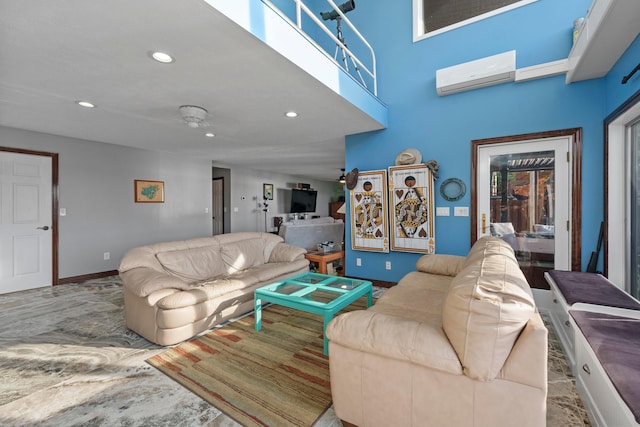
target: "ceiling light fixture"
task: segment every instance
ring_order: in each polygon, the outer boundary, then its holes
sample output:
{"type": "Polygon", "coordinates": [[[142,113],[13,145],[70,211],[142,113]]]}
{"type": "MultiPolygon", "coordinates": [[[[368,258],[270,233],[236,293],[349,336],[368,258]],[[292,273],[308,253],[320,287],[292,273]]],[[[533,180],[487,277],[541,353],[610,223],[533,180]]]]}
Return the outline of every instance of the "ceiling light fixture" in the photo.
{"type": "Polygon", "coordinates": [[[156,52],[151,52],[151,57],[158,62],[163,63],[172,63],[176,60],[170,55],[166,53],[158,51],[154,51],[156,52]]]}
{"type": "Polygon", "coordinates": [[[183,122],[187,124],[188,127],[193,128],[206,127],[210,125],[205,120],[207,114],[207,110],[201,107],[190,105],[184,105],[179,107],[183,122]]]}
{"type": "Polygon", "coordinates": [[[342,173],[338,179],[339,182],[343,184],[346,182],[345,172],[345,168],[341,168],[342,173]]]}
{"type": "Polygon", "coordinates": [[[215,134],[210,132],[208,133],[206,133],[205,136],[209,138],[211,138],[215,137],[215,134]]]}
{"type": "Polygon", "coordinates": [[[95,108],[95,104],[92,103],[87,101],[76,101],[77,104],[83,107],[88,108],[95,108]]]}
{"type": "Polygon", "coordinates": [[[285,116],[288,118],[295,118],[299,115],[294,111],[289,111],[285,113],[285,116]]]}

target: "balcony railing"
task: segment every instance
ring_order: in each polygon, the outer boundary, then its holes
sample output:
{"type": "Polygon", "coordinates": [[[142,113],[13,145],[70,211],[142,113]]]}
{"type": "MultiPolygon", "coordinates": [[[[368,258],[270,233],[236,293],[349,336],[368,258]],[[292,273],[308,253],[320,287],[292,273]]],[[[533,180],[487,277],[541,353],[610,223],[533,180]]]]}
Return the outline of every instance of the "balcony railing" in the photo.
{"type": "Polygon", "coordinates": [[[297,28],[317,47],[327,53],[328,58],[332,55],[303,28],[304,16],[309,18],[335,44],[335,52],[332,58],[336,64],[342,68],[365,88],[377,96],[376,59],[374,50],[340,8],[333,0],[326,0],[335,13],[334,15],[337,26],[335,36],[322,20],[318,18],[319,14],[312,11],[300,0],[292,0],[295,4],[295,18],[288,16],[270,0],[261,0],[297,28]],[[349,33],[357,37],[370,54],[370,66],[365,65],[347,46],[342,30],[342,24],[348,25],[349,33]]]}

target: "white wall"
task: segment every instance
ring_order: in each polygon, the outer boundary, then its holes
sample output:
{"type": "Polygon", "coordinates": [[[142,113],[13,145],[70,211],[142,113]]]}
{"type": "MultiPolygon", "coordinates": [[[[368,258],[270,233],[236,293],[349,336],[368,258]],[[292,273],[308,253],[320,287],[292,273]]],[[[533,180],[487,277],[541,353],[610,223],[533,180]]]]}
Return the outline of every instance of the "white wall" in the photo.
{"type": "Polygon", "coordinates": [[[48,152],[59,154],[59,207],[67,209],[67,215],[59,218],[59,278],[65,278],[117,269],[121,258],[128,249],[153,242],[182,239],[212,234],[211,213],[205,213],[205,208],[212,209],[211,161],[193,157],[148,151],[9,128],[0,126],[0,146],[48,152]],[[165,203],[134,203],[134,179],[159,180],[165,182],[165,203]],[[104,260],[104,252],[110,252],[111,260],[104,260]]]}
{"type": "Polygon", "coordinates": [[[276,231],[273,222],[273,216],[282,216],[286,218],[290,209],[290,199],[291,189],[296,187],[298,182],[310,184],[312,188],[318,191],[318,195],[316,207],[316,212],[310,215],[329,216],[329,203],[334,195],[334,183],[307,179],[284,174],[277,174],[236,168],[231,168],[231,206],[228,207],[231,213],[231,232],[248,231],[265,231],[265,215],[262,209],[262,195],[263,183],[274,184],[274,200],[268,202],[269,208],[267,215],[267,231],[276,231]]]}
{"type": "MultiPolygon", "coordinates": [[[[0,127],[0,146],[59,154],[59,207],[66,209],[67,215],[59,218],[59,279],[115,270],[127,250],[144,244],[211,235],[212,181],[212,161],[203,158],[156,152],[5,127],[0,127]],[[165,181],[165,203],[134,203],[134,179],[165,181]],[[103,260],[105,252],[110,252],[110,260],[103,260]]],[[[231,167],[230,206],[225,206],[230,213],[231,231],[265,231],[265,217],[262,208],[262,183],[274,184],[274,200],[270,202],[267,218],[268,231],[273,231],[273,216],[285,216],[289,209],[290,190],[299,182],[309,183],[318,192],[317,211],[315,215],[328,216],[330,199],[336,198],[335,184],[331,182],[315,181],[283,174],[276,174],[231,167]]]]}

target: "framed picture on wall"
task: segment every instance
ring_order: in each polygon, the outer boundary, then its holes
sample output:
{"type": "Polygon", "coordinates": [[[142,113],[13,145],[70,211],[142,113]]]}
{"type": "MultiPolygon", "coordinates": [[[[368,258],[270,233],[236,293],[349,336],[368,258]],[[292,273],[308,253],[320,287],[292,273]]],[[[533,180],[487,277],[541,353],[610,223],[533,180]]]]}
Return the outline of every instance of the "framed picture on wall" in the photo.
{"type": "Polygon", "coordinates": [[[273,200],[273,184],[269,184],[265,183],[263,185],[263,199],[266,200],[273,200]]]}
{"type": "Polygon", "coordinates": [[[389,191],[391,203],[390,207],[392,220],[391,233],[391,250],[398,251],[424,253],[435,253],[435,239],[434,180],[432,172],[425,164],[389,167],[389,191]]]}
{"type": "Polygon", "coordinates": [[[357,184],[354,189],[350,191],[350,205],[352,240],[352,250],[358,250],[384,252],[389,252],[389,231],[387,208],[387,172],[384,170],[359,172],[357,184]]]}
{"type": "Polygon", "coordinates": [[[136,180],[134,182],[134,199],[136,203],[164,203],[164,181],[136,180]]]}

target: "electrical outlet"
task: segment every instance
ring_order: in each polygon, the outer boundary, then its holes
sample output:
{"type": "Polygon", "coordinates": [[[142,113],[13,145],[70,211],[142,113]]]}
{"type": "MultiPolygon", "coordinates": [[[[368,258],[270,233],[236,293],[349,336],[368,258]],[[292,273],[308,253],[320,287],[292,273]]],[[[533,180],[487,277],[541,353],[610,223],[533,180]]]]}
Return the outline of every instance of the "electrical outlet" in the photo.
{"type": "Polygon", "coordinates": [[[361,266],[362,262],[361,264],[361,258],[356,258],[356,266],[361,266]]]}
{"type": "Polygon", "coordinates": [[[386,261],[385,266],[386,270],[391,270],[391,261],[386,261]]]}
{"type": "Polygon", "coordinates": [[[103,254],[104,260],[110,260],[110,252],[104,252],[104,256],[103,254]]]}

